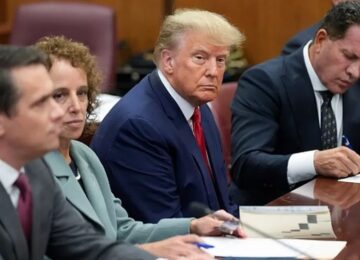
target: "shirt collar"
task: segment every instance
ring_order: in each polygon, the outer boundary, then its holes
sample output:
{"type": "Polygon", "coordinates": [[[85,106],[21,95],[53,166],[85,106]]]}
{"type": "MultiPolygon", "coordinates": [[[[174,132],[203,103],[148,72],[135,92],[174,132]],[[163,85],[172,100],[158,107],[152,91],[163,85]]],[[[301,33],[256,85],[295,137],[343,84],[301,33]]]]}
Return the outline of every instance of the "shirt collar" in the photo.
{"type": "MultiPolygon", "coordinates": [[[[11,166],[2,160],[0,158],[0,181],[6,190],[9,191],[19,176],[20,173],[15,169],[11,166]]],[[[23,171],[23,168],[20,170],[23,171]]]]}
{"type": "Polygon", "coordinates": [[[176,103],[179,107],[185,117],[187,121],[189,121],[193,114],[195,108],[187,101],[180,95],[178,94],[160,70],[157,70],[160,80],[163,84],[168,92],[175,101],[176,103]]]}
{"type": "Polygon", "coordinates": [[[312,40],[311,40],[304,46],[303,50],[303,54],[306,68],[314,91],[326,91],[328,90],[322,83],[316,73],[310,61],[309,53],[309,49],[310,45],[312,42],[312,40]]]}

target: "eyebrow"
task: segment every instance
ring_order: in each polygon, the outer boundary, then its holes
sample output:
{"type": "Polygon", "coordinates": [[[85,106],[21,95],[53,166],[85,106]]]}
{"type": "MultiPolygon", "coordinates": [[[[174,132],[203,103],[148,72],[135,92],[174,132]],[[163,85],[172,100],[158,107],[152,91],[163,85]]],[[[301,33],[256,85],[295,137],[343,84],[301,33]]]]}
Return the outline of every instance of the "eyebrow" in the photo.
{"type": "Polygon", "coordinates": [[[44,95],[37,99],[29,105],[31,106],[29,107],[33,107],[36,106],[41,103],[47,100],[47,99],[52,98],[53,93],[52,92],[46,95],[44,95]]]}

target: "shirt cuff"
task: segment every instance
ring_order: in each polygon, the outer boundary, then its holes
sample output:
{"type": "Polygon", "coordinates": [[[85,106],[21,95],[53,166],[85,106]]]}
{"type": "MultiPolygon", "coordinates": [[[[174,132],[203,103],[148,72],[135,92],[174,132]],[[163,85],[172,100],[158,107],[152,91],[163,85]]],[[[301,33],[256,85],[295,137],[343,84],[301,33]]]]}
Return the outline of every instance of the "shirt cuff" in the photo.
{"type": "Polygon", "coordinates": [[[311,151],[309,151],[298,153],[292,154],[289,159],[287,169],[287,177],[289,185],[293,184],[313,178],[316,174],[316,173],[314,165],[314,156],[315,150],[311,151]]]}

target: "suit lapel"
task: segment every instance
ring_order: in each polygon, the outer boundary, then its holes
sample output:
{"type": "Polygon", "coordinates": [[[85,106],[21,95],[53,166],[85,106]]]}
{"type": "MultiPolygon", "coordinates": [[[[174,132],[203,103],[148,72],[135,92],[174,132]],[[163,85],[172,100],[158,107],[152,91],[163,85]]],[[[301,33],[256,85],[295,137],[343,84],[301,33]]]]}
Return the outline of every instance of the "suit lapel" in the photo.
{"type": "Polygon", "coordinates": [[[221,188],[227,186],[226,181],[226,174],[225,169],[224,158],[222,153],[221,144],[219,138],[216,137],[215,134],[218,134],[216,125],[212,124],[209,117],[212,116],[211,112],[206,105],[201,106],[202,118],[202,124],[204,131],[204,133],[209,161],[211,165],[213,173],[213,177],[215,178],[215,183],[218,195],[219,204],[223,206],[219,208],[225,208],[227,204],[228,191],[221,188]]]}
{"type": "Polygon", "coordinates": [[[42,187],[43,183],[38,181],[39,175],[44,174],[43,172],[38,172],[41,170],[36,167],[31,165],[33,164],[28,164],[25,169],[26,174],[28,175],[29,179],[32,189],[32,225],[31,242],[32,240],[31,248],[32,260],[37,258],[33,256],[41,251],[39,249],[43,242],[41,238],[43,227],[42,225],[47,221],[50,221],[46,218],[50,217],[46,214],[43,214],[44,210],[44,205],[42,204],[43,198],[47,194],[44,194],[44,187],[42,187]]]}
{"type": "Polygon", "coordinates": [[[218,208],[218,201],[216,197],[216,192],[213,183],[211,179],[205,162],[202,157],[200,150],[197,145],[192,131],[188,123],[181,110],[177,104],[165,88],[158,76],[157,71],[154,71],[150,76],[150,86],[153,92],[157,97],[162,107],[164,112],[173,123],[178,134],[177,135],[184,145],[189,151],[191,153],[201,175],[202,181],[206,190],[209,205],[212,205],[212,208],[218,208]]]}
{"type": "Polygon", "coordinates": [[[0,214],[0,225],[4,227],[2,228],[7,231],[10,238],[14,246],[14,250],[16,255],[17,255],[17,259],[29,259],[29,252],[26,240],[21,227],[18,216],[9,196],[0,182],[0,203],[1,207],[0,214]]]}
{"type": "MultiPolygon", "coordinates": [[[[67,199],[76,209],[89,218],[93,221],[97,223],[101,226],[103,226],[97,215],[85,194],[80,185],[73,174],[70,168],[64,160],[62,155],[59,152],[55,151],[47,154],[45,158],[50,166],[61,188],[67,199]]],[[[87,180],[83,178],[84,184],[87,184],[87,180]]],[[[82,165],[83,169],[85,167],[82,165]]]]}
{"type": "Polygon", "coordinates": [[[301,49],[292,55],[287,56],[284,60],[285,65],[283,66],[288,69],[286,70],[281,77],[283,82],[282,82],[285,87],[290,105],[291,110],[294,117],[298,139],[298,146],[305,150],[317,149],[321,147],[320,132],[319,122],[314,92],[305,66],[302,49],[301,49]]]}
{"type": "Polygon", "coordinates": [[[94,171],[90,166],[88,162],[80,154],[84,152],[77,151],[77,147],[73,141],[71,147],[71,156],[75,161],[80,172],[81,173],[87,173],[85,174],[81,174],[84,189],[86,192],[87,198],[90,203],[91,207],[94,210],[87,212],[83,212],[94,220],[108,232],[111,230],[105,228],[104,225],[109,227],[113,225],[112,224],[108,214],[108,210],[105,198],[104,198],[102,190],[98,181],[93,173],[94,171]]]}

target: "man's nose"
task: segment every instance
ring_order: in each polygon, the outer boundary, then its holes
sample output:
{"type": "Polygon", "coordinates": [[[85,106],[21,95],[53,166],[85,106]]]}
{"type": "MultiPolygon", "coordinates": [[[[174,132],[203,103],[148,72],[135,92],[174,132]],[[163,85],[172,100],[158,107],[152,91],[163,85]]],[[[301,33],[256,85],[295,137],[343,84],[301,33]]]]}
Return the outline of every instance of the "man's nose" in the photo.
{"type": "Polygon", "coordinates": [[[59,104],[52,99],[51,102],[52,107],[51,114],[50,114],[52,119],[55,121],[61,120],[63,117],[65,113],[65,112],[59,104]]]}
{"type": "Polygon", "coordinates": [[[348,67],[348,68],[347,72],[351,79],[354,80],[358,80],[360,77],[360,61],[358,61],[353,63],[348,67]]]}
{"type": "Polygon", "coordinates": [[[207,63],[207,75],[210,76],[216,76],[218,71],[218,65],[216,59],[209,59],[207,63]]]}

